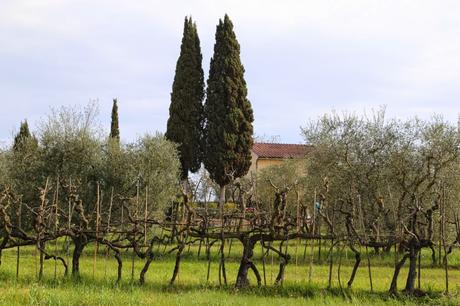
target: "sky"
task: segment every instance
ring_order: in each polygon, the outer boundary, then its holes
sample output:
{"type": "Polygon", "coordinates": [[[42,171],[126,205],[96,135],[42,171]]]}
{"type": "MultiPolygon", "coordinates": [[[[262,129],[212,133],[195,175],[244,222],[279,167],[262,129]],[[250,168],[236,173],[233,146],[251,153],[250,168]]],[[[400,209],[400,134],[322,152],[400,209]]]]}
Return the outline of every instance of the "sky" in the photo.
{"type": "Polygon", "coordinates": [[[109,129],[112,98],[118,98],[121,136],[126,141],[131,141],[147,132],[165,131],[176,62],[179,55],[184,16],[191,15],[197,25],[203,56],[203,67],[207,78],[217,22],[227,13],[234,23],[234,29],[241,46],[241,59],[246,71],[245,76],[255,117],[255,134],[288,143],[302,143],[301,127],[330,111],[366,114],[385,106],[388,117],[406,118],[416,116],[426,119],[436,113],[455,123],[459,115],[460,82],[460,1],[352,0],[318,1],[284,0],[180,1],[130,0],[0,0],[0,144],[8,144],[24,118],[33,128],[54,108],[62,105],[85,106],[91,101],[98,101],[100,123],[109,129]]]}

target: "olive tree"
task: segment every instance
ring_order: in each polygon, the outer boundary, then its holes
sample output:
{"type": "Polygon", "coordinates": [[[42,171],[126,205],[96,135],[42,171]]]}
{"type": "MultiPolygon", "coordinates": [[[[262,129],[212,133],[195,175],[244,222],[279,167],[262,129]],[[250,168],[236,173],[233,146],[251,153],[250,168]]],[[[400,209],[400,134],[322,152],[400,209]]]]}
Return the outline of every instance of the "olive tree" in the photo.
{"type": "MultiPolygon", "coordinates": [[[[303,130],[307,142],[315,146],[315,150],[309,158],[308,177],[312,186],[317,186],[318,193],[316,201],[320,204],[320,214],[324,215],[329,222],[329,230],[335,234],[339,231],[347,232],[350,237],[350,245],[357,241],[362,245],[374,247],[377,251],[381,248],[388,249],[397,243],[404,254],[396,267],[390,291],[395,292],[399,270],[408,258],[410,262],[409,271],[405,291],[413,293],[416,274],[416,259],[421,249],[425,247],[433,248],[433,214],[439,207],[439,189],[445,175],[458,161],[459,143],[458,129],[438,116],[428,121],[418,119],[404,120],[387,120],[382,110],[370,118],[351,115],[340,116],[336,114],[322,117],[318,122],[313,122],[303,130]],[[346,225],[346,227],[332,226],[332,223],[346,225]]],[[[359,252],[352,248],[357,254],[357,265],[359,252]]]]}
{"type": "Polygon", "coordinates": [[[102,131],[97,121],[98,109],[96,104],[89,104],[83,110],[76,107],[61,107],[56,109],[52,109],[50,114],[46,120],[42,121],[39,125],[38,137],[44,160],[43,171],[44,175],[64,177],[82,181],[83,185],[97,180],[101,170],[102,158],[102,131]]]}
{"type": "Polygon", "coordinates": [[[133,184],[140,193],[147,192],[148,199],[151,204],[150,209],[153,211],[163,211],[171,202],[178,193],[180,170],[180,164],[177,152],[177,145],[172,142],[165,139],[163,135],[158,133],[154,135],[148,134],[140,138],[134,143],[127,145],[126,152],[129,161],[126,181],[135,183],[133,184]]]}

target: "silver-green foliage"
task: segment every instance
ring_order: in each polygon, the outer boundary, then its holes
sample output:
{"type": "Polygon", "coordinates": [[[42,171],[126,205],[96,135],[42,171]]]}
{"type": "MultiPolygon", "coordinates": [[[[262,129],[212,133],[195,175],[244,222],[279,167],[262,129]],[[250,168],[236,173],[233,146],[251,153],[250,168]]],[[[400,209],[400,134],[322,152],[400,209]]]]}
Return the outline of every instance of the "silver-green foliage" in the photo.
{"type": "Polygon", "coordinates": [[[127,145],[126,150],[127,157],[129,161],[127,175],[127,179],[136,190],[139,182],[139,192],[144,202],[146,189],[148,193],[149,210],[155,210],[153,211],[163,210],[174,198],[177,194],[179,190],[180,163],[177,154],[177,146],[173,143],[165,139],[163,135],[159,134],[151,135],[147,134],[140,138],[134,143],[127,145]]]}
{"type": "Polygon", "coordinates": [[[457,127],[438,116],[434,116],[429,120],[414,119],[404,120],[386,120],[383,110],[370,117],[359,117],[355,115],[326,115],[302,130],[307,141],[315,147],[308,160],[308,175],[310,194],[316,187],[318,192],[327,193],[327,202],[329,207],[340,206],[345,210],[356,212],[362,210],[365,226],[381,232],[394,231],[401,222],[405,222],[405,217],[418,207],[430,208],[436,200],[443,184],[452,179],[459,181],[458,175],[455,179],[449,174],[459,163],[460,138],[457,127]]]}
{"type": "Polygon", "coordinates": [[[78,191],[88,211],[92,211],[97,195],[97,184],[104,195],[103,200],[107,201],[113,191],[114,196],[124,198],[137,199],[137,188],[144,204],[146,188],[148,188],[149,209],[163,209],[176,194],[180,167],[177,154],[176,145],[168,141],[161,135],[145,135],[133,143],[124,144],[107,137],[97,120],[98,111],[96,104],[90,104],[83,109],[76,107],[64,107],[53,109],[47,118],[38,124],[39,128],[34,137],[23,141],[19,150],[10,149],[0,154],[0,183],[7,182],[12,185],[17,193],[26,196],[22,199],[29,204],[38,203],[38,188],[43,187],[47,179],[54,185],[58,178],[62,185],[74,184],[78,186],[78,191]]]}
{"type": "Polygon", "coordinates": [[[96,177],[100,174],[102,161],[102,133],[100,128],[96,119],[98,112],[96,105],[90,104],[82,110],[75,107],[62,107],[57,109],[53,109],[47,119],[43,121],[39,124],[38,138],[44,161],[43,174],[68,178],[78,179],[87,182],[96,177]]]}

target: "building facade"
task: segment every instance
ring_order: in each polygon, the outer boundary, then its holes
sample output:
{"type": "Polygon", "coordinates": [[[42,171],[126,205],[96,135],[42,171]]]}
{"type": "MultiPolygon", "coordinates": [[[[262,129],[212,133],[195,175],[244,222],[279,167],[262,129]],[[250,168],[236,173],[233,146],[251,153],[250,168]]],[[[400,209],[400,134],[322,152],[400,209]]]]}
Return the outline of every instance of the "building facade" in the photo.
{"type": "Polygon", "coordinates": [[[313,147],[309,145],[297,144],[268,143],[254,143],[251,154],[252,156],[252,162],[251,166],[249,170],[249,174],[257,174],[257,172],[265,168],[272,166],[280,165],[283,161],[295,159],[300,160],[304,158],[308,152],[310,152],[313,147]]]}

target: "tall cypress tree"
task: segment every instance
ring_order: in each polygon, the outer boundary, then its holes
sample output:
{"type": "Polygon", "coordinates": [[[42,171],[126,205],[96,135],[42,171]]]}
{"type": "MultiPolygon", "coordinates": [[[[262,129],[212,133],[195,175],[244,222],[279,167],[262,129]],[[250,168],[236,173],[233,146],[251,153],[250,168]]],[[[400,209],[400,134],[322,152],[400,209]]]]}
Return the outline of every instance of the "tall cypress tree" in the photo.
{"type": "Polygon", "coordinates": [[[113,99],[113,104],[111,116],[111,123],[110,138],[115,140],[118,141],[120,140],[119,121],[118,117],[118,113],[117,98],[113,99]]]}
{"type": "Polygon", "coordinates": [[[240,60],[240,46],[236,38],[231,20],[225,14],[224,21],[220,20],[216,30],[216,40],[214,48],[214,54],[211,60],[209,77],[207,84],[207,97],[204,111],[205,117],[204,140],[204,149],[205,153],[204,163],[212,178],[220,187],[220,205],[225,201],[225,186],[234,179],[245,175],[248,171],[251,164],[251,151],[253,143],[253,112],[250,102],[247,97],[247,89],[244,77],[244,68],[240,60]]]}
{"type": "Polygon", "coordinates": [[[182,180],[186,180],[188,176],[189,171],[194,172],[198,170],[201,164],[202,155],[201,152],[201,143],[203,123],[203,106],[202,104],[204,96],[204,75],[202,67],[202,57],[199,38],[196,25],[191,18],[186,17],[184,23],[184,29],[181,47],[180,55],[177,62],[171,97],[171,102],[169,110],[169,118],[167,124],[166,138],[178,144],[182,172],[181,175],[182,180]]]}
{"type": "Polygon", "coordinates": [[[9,170],[11,182],[18,193],[22,195],[22,200],[26,203],[32,203],[36,198],[36,191],[38,186],[43,183],[41,179],[42,169],[40,150],[38,144],[38,140],[30,132],[27,120],[24,120],[20,125],[19,132],[15,135],[13,144],[9,170]]]}
{"type": "Polygon", "coordinates": [[[32,137],[32,136],[29,129],[27,120],[24,120],[24,122],[21,122],[20,129],[19,131],[14,138],[13,149],[15,152],[22,149],[24,146],[27,140],[32,137]]]}

